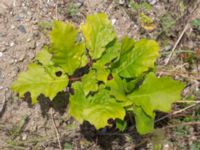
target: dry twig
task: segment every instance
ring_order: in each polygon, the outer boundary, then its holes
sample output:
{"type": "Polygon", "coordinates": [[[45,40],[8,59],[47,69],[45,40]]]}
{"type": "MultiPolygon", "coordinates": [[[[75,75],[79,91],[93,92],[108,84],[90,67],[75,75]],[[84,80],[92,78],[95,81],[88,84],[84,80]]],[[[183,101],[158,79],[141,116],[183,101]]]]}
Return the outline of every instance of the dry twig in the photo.
{"type": "Polygon", "coordinates": [[[187,23],[180,35],[178,39],[172,49],[171,52],[166,60],[165,64],[166,66],[169,62],[176,48],[183,36],[187,29],[188,29],[189,25],[188,23],[187,23]]]}
{"type": "Polygon", "coordinates": [[[50,114],[51,112],[51,117],[54,129],[55,129],[56,134],[59,147],[60,150],[62,150],[62,148],[60,140],[60,136],[57,128],[55,122],[53,114],[53,109],[51,109],[50,114]]]}
{"type": "Polygon", "coordinates": [[[155,123],[156,123],[164,119],[169,117],[170,116],[175,115],[179,113],[181,113],[199,104],[200,104],[200,101],[196,102],[196,103],[182,109],[177,111],[172,112],[172,113],[162,117],[156,120],[155,123]]]}

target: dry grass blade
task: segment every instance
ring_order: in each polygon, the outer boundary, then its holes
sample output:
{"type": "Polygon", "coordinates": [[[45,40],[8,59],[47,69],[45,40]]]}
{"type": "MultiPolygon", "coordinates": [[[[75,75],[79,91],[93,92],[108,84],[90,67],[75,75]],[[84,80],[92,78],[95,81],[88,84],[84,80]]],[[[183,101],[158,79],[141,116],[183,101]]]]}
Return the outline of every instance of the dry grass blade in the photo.
{"type": "Polygon", "coordinates": [[[188,29],[189,25],[188,23],[187,23],[180,35],[178,39],[172,49],[171,52],[166,60],[165,64],[166,66],[169,62],[176,48],[183,36],[187,29],[188,29]]]}
{"type": "Polygon", "coordinates": [[[177,115],[175,114],[181,113],[189,109],[198,105],[199,103],[200,105],[200,101],[196,102],[196,103],[182,109],[177,111],[175,111],[171,113],[156,120],[155,121],[156,124],[158,122],[169,117],[170,116],[177,115]]]}
{"type": "Polygon", "coordinates": [[[51,109],[50,112],[51,113],[51,117],[54,129],[55,129],[56,134],[59,147],[60,150],[62,150],[62,148],[60,140],[60,136],[57,128],[55,122],[53,114],[53,109],[51,109]]]}

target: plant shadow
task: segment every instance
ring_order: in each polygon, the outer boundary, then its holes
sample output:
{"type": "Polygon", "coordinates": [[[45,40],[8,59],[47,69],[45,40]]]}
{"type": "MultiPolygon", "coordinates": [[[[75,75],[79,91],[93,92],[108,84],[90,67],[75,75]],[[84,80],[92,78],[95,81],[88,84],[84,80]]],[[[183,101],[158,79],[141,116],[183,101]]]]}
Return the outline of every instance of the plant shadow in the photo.
{"type": "MultiPolygon", "coordinates": [[[[57,113],[58,111],[60,115],[62,115],[67,111],[67,107],[69,102],[69,97],[68,93],[64,92],[59,92],[57,95],[52,101],[48,98],[41,94],[38,98],[38,102],[40,106],[41,112],[43,117],[48,116],[48,112],[50,108],[53,108],[57,113]]],[[[26,93],[25,96],[24,100],[28,103],[29,107],[31,107],[34,105],[31,102],[31,100],[30,93],[26,93]]]]}
{"type": "Polygon", "coordinates": [[[40,95],[38,99],[39,99],[39,102],[41,110],[43,116],[46,116],[50,108],[53,108],[57,113],[58,111],[60,115],[62,115],[66,112],[69,101],[69,97],[67,93],[63,92],[59,92],[55,98],[54,98],[51,102],[50,99],[45,97],[46,96],[40,95]]]}
{"type": "Polygon", "coordinates": [[[138,150],[142,147],[146,147],[147,142],[143,142],[141,144],[141,141],[144,141],[145,138],[147,138],[147,136],[144,137],[144,136],[139,135],[134,127],[133,128],[134,124],[132,125],[133,126],[129,125],[125,132],[121,132],[114,127],[106,127],[100,130],[96,130],[95,127],[88,123],[89,122],[84,122],[80,127],[81,130],[80,131],[84,138],[91,142],[93,142],[97,144],[101,149],[106,150],[111,150],[115,147],[118,149],[123,149],[126,147],[131,147],[131,149],[138,149],[138,150]]]}

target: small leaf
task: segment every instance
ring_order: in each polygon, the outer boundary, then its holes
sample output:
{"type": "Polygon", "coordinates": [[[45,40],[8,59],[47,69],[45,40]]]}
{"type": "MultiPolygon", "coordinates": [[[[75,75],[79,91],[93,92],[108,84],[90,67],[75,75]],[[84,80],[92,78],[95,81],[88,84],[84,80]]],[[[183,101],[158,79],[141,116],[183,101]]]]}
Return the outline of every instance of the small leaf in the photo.
{"type": "Polygon", "coordinates": [[[26,92],[30,92],[31,93],[32,103],[36,103],[37,102],[37,98],[40,94],[44,94],[45,96],[50,98],[52,100],[57,94],[57,93],[61,91],[67,86],[68,82],[68,78],[67,76],[63,74],[59,77],[58,77],[55,75],[56,71],[59,71],[59,69],[47,68],[46,69],[41,66],[37,64],[30,64],[27,71],[20,74],[19,73],[18,79],[14,82],[12,86],[12,90],[18,92],[20,97],[23,97],[26,92]]]}
{"type": "MultiPolygon", "coordinates": [[[[119,74],[121,77],[130,78],[137,77],[139,76],[150,68],[153,68],[157,57],[159,56],[158,49],[159,51],[159,47],[158,43],[152,40],[149,40],[143,39],[135,43],[135,45],[132,49],[127,46],[127,49],[121,50],[126,52],[124,54],[123,52],[119,60],[114,66],[114,72],[119,74]]],[[[125,43],[131,41],[129,40],[124,40],[122,44],[123,45],[127,45],[131,43],[125,43]]],[[[132,44],[133,46],[133,41],[132,44]]]]}
{"type": "Polygon", "coordinates": [[[123,80],[125,86],[125,90],[127,94],[132,93],[135,88],[137,88],[138,84],[141,84],[139,83],[143,80],[143,76],[142,76],[138,77],[138,78],[126,81],[127,80],[123,80]]]}
{"type": "Polygon", "coordinates": [[[113,75],[113,79],[108,81],[107,86],[110,87],[110,95],[114,96],[117,100],[122,101],[126,101],[127,99],[126,95],[125,90],[126,83],[124,82],[123,81],[118,75],[113,75]]]}
{"type": "Polygon", "coordinates": [[[135,44],[135,40],[128,37],[128,36],[124,36],[126,37],[123,37],[122,42],[121,51],[121,55],[123,55],[127,53],[128,52],[129,52],[134,48],[135,44]]]}
{"type": "Polygon", "coordinates": [[[103,81],[105,84],[107,81],[108,75],[110,74],[110,70],[105,67],[105,66],[98,63],[96,63],[93,65],[93,69],[96,70],[96,77],[98,81],[103,81]]]}
{"type": "Polygon", "coordinates": [[[123,132],[126,128],[127,126],[127,122],[124,121],[119,119],[116,119],[116,128],[123,132]]]}
{"type": "Polygon", "coordinates": [[[198,27],[200,26],[200,18],[195,18],[197,19],[192,20],[192,25],[197,28],[198,27]]]}
{"type": "Polygon", "coordinates": [[[97,63],[99,65],[105,65],[109,66],[107,65],[112,62],[114,60],[118,58],[119,58],[120,54],[120,50],[121,46],[119,42],[117,41],[119,40],[115,40],[113,41],[107,45],[105,50],[101,58],[97,60],[96,64],[97,63]]]}
{"type": "Polygon", "coordinates": [[[37,60],[44,66],[49,66],[53,65],[53,62],[51,61],[52,55],[49,53],[48,48],[49,47],[44,47],[37,55],[35,59],[36,60],[37,60]]]}
{"type": "Polygon", "coordinates": [[[139,17],[140,23],[143,28],[148,31],[151,31],[155,29],[156,27],[155,23],[154,23],[153,19],[143,13],[141,13],[139,17]]]}
{"type": "Polygon", "coordinates": [[[53,55],[52,60],[55,64],[62,68],[64,71],[70,75],[72,75],[76,69],[77,69],[81,66],[81,62],[85,51],[85,47],[84,43],[77,42],[76,40],[78,33],[78,29],[76,29],[73,25],[69,23],[65,23],[57,21],[55,21],[53,30],[52,31],[50,35],[51,39],[51,47],[50,51],[53,55]]]}
{"type": "Polygon", "coordinates": [[[93,91],[93,92],[98,90],[98,88],[96,73],[94,70],[90,70],[90,71],[89,73],[84,75],[82,78],[83,89],[85,94],[86,97],[89,93],[89,92],[93,91]]]}
{"type": "Polygon", "coordinates": [[[111,23],[108,19],[106,15],[102,13],[97,13],[99,14],[91,15],[87,16],[87,18],[86,23],[81,25],[81,28],[86,41],[86,46],[89,51],[90,56],[94,59],[96,59],[100,58],[105,50],[107,45],[112,41],[115,39],[116,35],[113,28],[111,23]]]}
{"type": "Polygon", "coordinates": [[[137,91],[135,91],[128,96],[128,97],[132,102],[138,106],[141,106],[143,109],[149,116],[153,117],[154,115],[154,111],[157,110],[164,112],[169,112],[171,108],[171,104],[181,98],[181,93],[185,85],[185,84],[178,81],[172,80],[172,79],[168,77],[164,77],[158,78],[152,73],[148,74],[142,85],[141,85],[137,91]]]}
{"type": "Polygon", "coordinates": [[[65,142],[64,145],[64,150],[72,150],[73,148],[71,143],[67,142],[65,142]]]}
{"type": "Polygon", "coordinates": [[[137,131],[142,135],[152,132],[154,129],[154,122],[155,114],[151,117],[146,114],[141,107],[137,107],[137,106],[133,108],[134,116],[135,114],[136,127],[137,131]]]}
{"type": "Polygon", "coordinates": [[[72,115],[75,119],[81,123],[83,123],[84,119],[83,111],[87,106],[88,108],[89,100],[88,102],[85,96],[85,94],[83,90],[82,85],[80,82],[75,82],[77,83],[74,83],[72,88],[74,89],[75,94],[70,96],[69,105],[69,111],[70,115],[72,115]]]}

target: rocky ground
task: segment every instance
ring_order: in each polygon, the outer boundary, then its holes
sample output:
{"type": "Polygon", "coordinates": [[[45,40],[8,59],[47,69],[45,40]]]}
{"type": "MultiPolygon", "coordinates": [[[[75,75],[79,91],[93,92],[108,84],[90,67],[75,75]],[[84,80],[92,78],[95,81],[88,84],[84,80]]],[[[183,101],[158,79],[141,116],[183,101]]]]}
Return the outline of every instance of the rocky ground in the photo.
{"type": "Polygon", "coordinates": [[[61,143],[62,149],[89,149],[93,150],[100,149],[114,149],[118,150],[123,149],[129,150],[136,149],[151,149],[161,147],[166,150],[171,149],[190,149],[195,150],[200,149],[200,107],[198,103],[200,99],[200,0],[195,0],[191,1],[187,0],[148,0],[146,3],[132,0],[128,1],[124,0],[33,0],[1,0],[0,5],[0,118],[0,149],[5,150],[20,149],[35,150],[52,150],[59,149],[58,136],[61,143]],[[161,46],[161,58],[157,61],[158,67],[157,74],[172,76],[173,78],[187,82],[187,86],[183,94],[185,103],[178,103],[174,105],[172,114],[166,115],[158,115],[156,122],[157,129],[154,134],[143,136],[139,136],[132,125],[123,133],[114,130],[105,132],[98,131],[86,124],[81,126],[67,114],[66,101],[63,97],[62,106],[54,102],[42,101],[38,104],[31,107],[27,101],[21,101],[9,88],[12,83],[16,78],[19,72],[25,70],[28,64],[35,56],[38,51],[46,44],[48,44],[48,33],[50,25],[53,20],[71,21],[78,25],[85,20],[86,15],[95,12],[105,12],[111,20],[119,36],[128,35],[136,39],[143,38],[151,38],[157,40],[161,46]],[[195,103],[187,102],[191,100],[196,100],[195,103]],[[174,52],[171,58],[171,53],[174,48],[174,52]]]}

